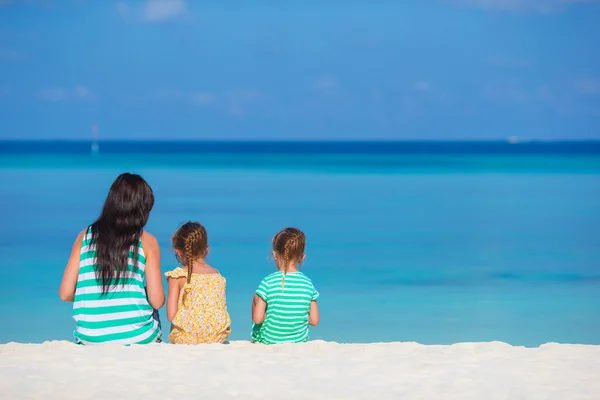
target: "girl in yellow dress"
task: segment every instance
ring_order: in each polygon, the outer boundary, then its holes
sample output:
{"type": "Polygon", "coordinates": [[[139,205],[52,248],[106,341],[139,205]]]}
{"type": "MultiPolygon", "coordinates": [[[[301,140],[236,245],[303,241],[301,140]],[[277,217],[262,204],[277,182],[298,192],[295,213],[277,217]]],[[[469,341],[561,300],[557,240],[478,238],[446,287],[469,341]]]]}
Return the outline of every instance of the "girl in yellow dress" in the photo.
{"type": "Polygon", "coordinates": [[[231,321],[227,311],[226,296],[226,280],[217,270],[206,263],[205,259],[209,251],[207,231],[199,222],[187,222],[176,231],[171,241],[178,259],[185,268],[178,268],[165,273],[168,283],[167,318],[172,324],[169,339],[173,344],[224,343],[230,334],[231,321]]]}

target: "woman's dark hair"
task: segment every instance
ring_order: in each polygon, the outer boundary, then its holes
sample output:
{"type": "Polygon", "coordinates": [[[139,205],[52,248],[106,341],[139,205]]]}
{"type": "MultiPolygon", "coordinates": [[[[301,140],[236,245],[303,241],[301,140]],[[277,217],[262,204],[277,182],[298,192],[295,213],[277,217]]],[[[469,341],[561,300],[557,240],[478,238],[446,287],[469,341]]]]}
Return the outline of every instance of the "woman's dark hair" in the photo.
{"type": "Polygon", "coordinates": [[[102,282],[102,293],[106,294],[111,288],[126,283],[121,278],[127,273],[129,253],[133,245],[133,259],[138,260],[138,246],[142,233],[154,204],[154,194],[147,182],[139,175],[125,173],[116,178],[110,189],[106,199],[100,216],[91,226],[92,239],[95,243],[96,254],[95,265],[96,278],[102,282]]]}

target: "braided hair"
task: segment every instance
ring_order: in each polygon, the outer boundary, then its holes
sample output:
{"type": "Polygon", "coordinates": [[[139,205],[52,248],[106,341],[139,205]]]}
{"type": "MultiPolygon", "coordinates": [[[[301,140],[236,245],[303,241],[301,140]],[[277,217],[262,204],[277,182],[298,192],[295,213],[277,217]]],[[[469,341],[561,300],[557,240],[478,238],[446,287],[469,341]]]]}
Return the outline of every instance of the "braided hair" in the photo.
{"type": "Polygon", "coordinates": [[[178,229],[173,236],[172,240],[173,248],[184,255],[184,259],[179,260],[182,265],[186,265],[187,271],[187,280],[186,282],[183,301],[185,302],[185,296],[191,288],[191,281],[193,270],[193,265],[194,261],[205,256],[208,249],[208,237],[206,229],[199,222],[187,222],[178,229]]]}
{"type": "Polygon", "coordinates": [[[279,255],[279,263],[278,268],[283,272],[282,283],[282,291],[284,288],[285,277],[291,263],[297,264],[301,263],[304,255],[306,238],[304,233],[300,230],[296,228],[285,228],[274,236],[272,246],[274,252],[279,255]]]}

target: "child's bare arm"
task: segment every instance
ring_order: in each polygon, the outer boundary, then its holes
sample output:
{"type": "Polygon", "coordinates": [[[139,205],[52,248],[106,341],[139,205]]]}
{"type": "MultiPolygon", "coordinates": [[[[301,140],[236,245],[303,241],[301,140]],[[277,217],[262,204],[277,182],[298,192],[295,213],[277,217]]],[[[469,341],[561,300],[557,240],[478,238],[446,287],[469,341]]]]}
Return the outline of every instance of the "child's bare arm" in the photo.
{"type": "Polygon", "coordinates": [[[309,316],[309,324],[312,326],[316,326],[319,324],[320,320],[319,310],[317,302],[313,300],[311,303],[310,307],[309,316]]]}
{"type": "Polygon", "coordinates": [[[267,305],[265,301],[257,295],[255,294],[253,299],[252,310],[252,314],[253,322],[257,324],[261,324],[264,320],[266,315],[266,307],[267,305]]]}
{"type": "Polygon", "coordinates": [[[168,286],[167,309],[167,319],[171,323],[178,311],[178,305],[179,297],[182,285],[185,281],[185,278],[168,278],[168,286]]]}

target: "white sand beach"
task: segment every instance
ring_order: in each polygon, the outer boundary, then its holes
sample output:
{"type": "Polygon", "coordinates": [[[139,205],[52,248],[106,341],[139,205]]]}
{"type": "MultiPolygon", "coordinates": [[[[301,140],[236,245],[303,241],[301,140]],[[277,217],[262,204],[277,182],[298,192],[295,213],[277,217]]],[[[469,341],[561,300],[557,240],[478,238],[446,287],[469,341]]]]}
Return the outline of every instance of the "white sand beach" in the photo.
{"type": "Polygon", "coordinates": [[[305,344],[268,346],[239,342],[222,345],[180,346],[165,344],[126,347],[108,346],[85,347],[66,342],[48,342],[41,344],[0,344],[0,398],[5,399],[244,399],[460,399],[555,399],[559,400],[600,399],[600,346],[546,344],[536,348],[514,347],[500,342],[455,344],[450,346],[427,346],[414,343],[366,344],[343,344],[316,341],[305,344]]]}

